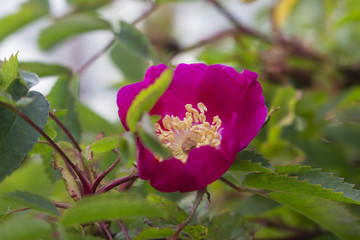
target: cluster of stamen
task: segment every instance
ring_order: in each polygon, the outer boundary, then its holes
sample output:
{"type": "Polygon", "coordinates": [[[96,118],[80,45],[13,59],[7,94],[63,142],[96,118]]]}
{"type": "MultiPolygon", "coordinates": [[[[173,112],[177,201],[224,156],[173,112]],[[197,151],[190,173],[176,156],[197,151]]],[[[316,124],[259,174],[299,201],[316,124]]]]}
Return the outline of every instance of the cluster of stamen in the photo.
{"type": "Polygon", "coordinates": [[[163,118],[162,123],[164,129],[161,128],[160,124],[156,123],[154,126],[155,131],[161,143],[167,147],[172,151],[174,157],[180,160],[181,162],[186,163],[190,151],[194,148],[198,148],[202,146],[207,146],[218,147],[221,142],[221,137],[219,132],[222,122],[218,116],[213,117],[212,125],[206,121],[205,113],[207,110],[206,106],[201,102],[197,104],[199,111],[193,108],[191,104],[186,104],[185,107],[187,111],[185,117],[181,120],[177,117],[167,115],[163,118]]]}

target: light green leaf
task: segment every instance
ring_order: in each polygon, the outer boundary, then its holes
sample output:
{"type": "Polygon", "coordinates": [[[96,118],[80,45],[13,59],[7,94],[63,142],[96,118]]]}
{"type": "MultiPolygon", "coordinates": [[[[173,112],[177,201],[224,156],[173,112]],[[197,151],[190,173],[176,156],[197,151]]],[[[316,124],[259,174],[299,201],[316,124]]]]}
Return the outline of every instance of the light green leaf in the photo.
{"type": "Polygon", "coordinates": [[[17,68],[18,70],[18,65],[17,54],[13,55],[12,54],[8,61],[5,59],[2,63],[0,70],[0,90],[3,90],[7,88],[11,83],[13,81],[17,78],[18,78],[18,73],[17,68]]]}
{"type": "Polygon", "coordinates": [[[238,153],[234,162],[230,168],[231,171],[244,171],[253,172],[257,171],[264,172],[271,172],[272,166],[269,160],[265,159],[262,155],[258,154],[253,151],[252,151],[245,150],[238,153]]]}
{"type": "Polygon", "coordinates": [[[154,60],[156,60],[158,57],[156,53],[151,44],[145,35],[134,27],[134,26],[126,22],[122,21],[120,21],[120,33],[116,33],[116,37],[119,41],[122,44],[130,51],[142,58],[154,60]]]}
{"type": "Polygon", "coordinates": [[[158,79],[156,79],[154,83],[150,85],[145,89],[142,90],[135,98],[128,110],[126,118],[126,122],[131,132],[135,132],[137,124],[141,117],[144,112],[149,112],[161,96],[166,90],[171,83],[173,74],[173,70],[167,69],[162,73],[158,79]]]}
{"type": "Polygon", "coordinates": [[[50,236],[52,233],[52,228],[50,224],[38,219],[34,218],[30,219],[31,218],[24,218],[20,219],[14,218],[0,225],[0,235],[2,240],[6,240],[35,239],[40,239],[43,237],[50,236]]]}
{"type": "Polygon", "coordinates": [[[91,145],[91,149],[96,153],[106,152],[116,148],[119,146],[120,136],[118,135],[115,135],[111,136],[107,136],[101,139],[96,141],[91,145]]]}
{"type": "Polygon", "coordinates": [[[52,64],[36,62],[19,62],[18,67],[21,70],[28,71],[36,73],[39,77],[51,76],[58,75],[71,75],[71,70],[68,68],[64,66],[56,64],[52,64]]]}
{"type": "Polygon", "coordinates": [[[291,208],[312,220],[333,233],[341,239],[346,240],[360,239],[360,230],[359,219],[350,213],[344,206],[330,200],[319,198],[312,196],[294,193],[278,192],[274,192],[269,194],[270,197],[275,200],[282,204],[291,208]]]}
{"type": "Polygon", "coordinates": [[[77,224],[87,223],[100,220],[104,220],[117,219],[125,217],[161,217],[167,215],[157,207],[140,198],[129,195],[131,194],[111,193],[102,194],[81,199],[65,212],[60,222],[65,226],[77,224]]]}
{"type": "Polygon", "coordinates": [[[24,191],[14,191],[16,192],[12,192],[5,195],[5,198],[19,203],[31,208],[33,208],[43,212],[50,213],[50,214],[58,216],[59,214],[56,208],[53,203],[49,200],[37,194],[32,193],[24,191]]]}
{"type": "Polygon", "coordinates": [[[201,240],[206,239],[207,234],[208,230],[208,228],[206,226],[202,225],[188,225],[182,230],[185,232],[189,235],[190,235],[193,240],[201,240]]]}
{"type": "MultiPolygon", "coordinates": [[[[1,164],[0,173],[0,181],[4,179],[6,175],[11,174],[21,163],[27,153],[32,149],[40,134],[27,123],[10,110],[0,105],[0,166],[1,164]]],[[[43,128],[47,121],[49,108],[49,104],[43,95],[37,92],[29,92],[27,97],[35,99],[28,105],[20,108],[20,111],[28,117],[41,128],[43,128]]]]}
{"type": "Polygon", "coordinates": [[[139,240],[158,239],[164,239],[173,235],[175,232],[173,229],[169,228],[160,228],[162,229],[156,228],[148,228],[139,233],[133,240],[139,240]]]}
{"type": "MultiPolygon", "coordinates": [[[[69,170],[69,167],[65,163],[61,156],[56,152],[52,157],[52,162],[55,168],[60,171],[62,177],[65,182],[66,188],[69,194],[73,199],[77,200],[81,198],[81,194],[80,191],[81,187],[77,178],[74,172],[69,170]]],[[[89,171],[88,172],[87,166],[83,165],[87,162],[82,160],[82,157],[72,145],[69,142],[61,141],[56,144],[63,150],[63,151],[68,157],[73,164],[77,166],[84,176],[88,176],[88,178],[92,177],[88,175],[89,171]]]]}
{"type": "Polygon", "coordinates": [[[67,2],[76,5],[77,10],[78,9],[90,9],[97,8],[112,2],[112,0],[67,0],[67,2]]]}
{"type": "Polygon", "coordinates": [[[79,34],[91,31],[100,30],[105,30],[110,28],[109,23],[92,14],[86,14],[82,13],[84,14],[79,14],[71,15],[65,18],[60,19],[52,25],[46,28],[40,33],[39,38],[39,46],[44,50],[48,50],[60,43],[73,36],[79,34]]]}
{"type": "Polygon", "coordinates": [[[0,20],[0,41],[12,33],[33,21],[40,18],[48,13],[49,6],[47,0],[30,0],[22,5],[19,11],[13,14],[7,16],[1,19],[0,20]]]}
{"type": "Polygon", "coordinates": [[[136,160],[137,153],[136,144],[136,138],[134,134],[130,132],[126,132],[121,136],[120,140],[119,145],[120,158],[121,156],[122,161],[128,162],[129,164],[133,164],[136,160]]]}
{"type": "Polygon", "coordinates": [[[163,146],[160,142],[154,131],[153,126],[152,120],[148,114],[144,113],[142,118],[140,122],[138,124],[138,131],[141,141],[147,149],[148,149],[165,159],[172,157],[172,154],[171,150],[163,146]]]}

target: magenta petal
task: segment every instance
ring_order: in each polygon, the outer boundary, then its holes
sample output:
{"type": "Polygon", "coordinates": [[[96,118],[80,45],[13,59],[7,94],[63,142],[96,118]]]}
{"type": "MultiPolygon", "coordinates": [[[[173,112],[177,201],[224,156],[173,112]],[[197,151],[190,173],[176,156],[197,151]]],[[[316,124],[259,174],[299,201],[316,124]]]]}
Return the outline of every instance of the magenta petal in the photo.
{"type": "Polygon", "coordinates": [[[163,116],[167,115],[171,116],[172,115],[177,116],[181,118],[185,117],[185,104],[191,104],[195,106],[198,103],[196,93],[194,90],[199,83],[207,66],[208,65],[202,64],[179,64],[174,72],[174,76],[172,82],[169,87],[154,107],[151,112],[151,114],[155,114],[163,116]]]}
{"type": "Polygon", "coordinates": [[[190,153],[187,161],[184,170],[179,178],[178,185],[178,190],[182,192],[187,192],[196,190],[201,189],[205,187],[216,180],[220,177],[227,171],[231,164],[232,163],[226,160],[221,152],[212,147],[208,146],[193,149],[190,153]]]}
{"type": "Polygon", "coordinates": [[[139,175],[141,179],[145,180],[149,180],[159,164],[159,160],[156,159],[153,154],[142,145],[138,139],[138,157],[137,162],[139,175]]]}
{"type": "Polygon", "coordinates": [[[156,66],[152,66],[146,71],[145,76],[143,80],[143,84],[144,83],[148,85],[153,83],[161,74],[167,67],[165,64],[160,64],[156,66]]]}
{"type": "Polygon", "coordinates": [[[117,95],[118,114],[122,123],[125,128],[125,129],[129,130],[126,124],[126,118],[127,112],[137,94],[144,88],[146,88],[146,86],[143,82],[140,82],[132,84],[123,87],[120,89],[117,95]]]}
{"type": "Polygon", "coordinates": [[[180,180],[181,182],[180,175],[181,177],[183,170],[184,172],[185,165],[178,160],[174,158],[160,162],[153,174],[150,180],[150,184],[156,189],[160,191],[167,192],[174,192],[179,190],[177,185],[180,180]]]}

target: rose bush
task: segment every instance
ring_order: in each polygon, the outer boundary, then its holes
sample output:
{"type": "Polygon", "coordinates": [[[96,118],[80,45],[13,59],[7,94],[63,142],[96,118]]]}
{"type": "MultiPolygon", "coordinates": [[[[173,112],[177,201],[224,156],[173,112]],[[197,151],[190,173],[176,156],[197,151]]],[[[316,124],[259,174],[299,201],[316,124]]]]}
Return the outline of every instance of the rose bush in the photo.
{"type": "MultiPolygon", "coordinates": [[[[169,159],[163,159],[147,149],[138,140],[138,157],[137,162],[140,178],[146,180],[150,180],[150,184],[156,189],[165,192],[185,192],[197,190],[205,187],[219,178],[227,171],[233,162],[237,153],[245,148],[256,135],[264,123],[267,113],[261,86],[257,80],[258,74],[245,70],[239,74],[234,68],[223,65],[187,64],[180,64],[175,69],[173,79],[169,87],[157,102],[150,112],[151,115],[160,115],[161,119],[154,125],[154,129],[161,143],[172,151],[173,157],[169,159]]],[[[163,64],[148,68],[143,81],[125,86],[119,90],[117,98],[120,119],[125,128],[127,128],[126,121],[127,112],[136,95],[155,81],[167,67],[163,64]]]]}

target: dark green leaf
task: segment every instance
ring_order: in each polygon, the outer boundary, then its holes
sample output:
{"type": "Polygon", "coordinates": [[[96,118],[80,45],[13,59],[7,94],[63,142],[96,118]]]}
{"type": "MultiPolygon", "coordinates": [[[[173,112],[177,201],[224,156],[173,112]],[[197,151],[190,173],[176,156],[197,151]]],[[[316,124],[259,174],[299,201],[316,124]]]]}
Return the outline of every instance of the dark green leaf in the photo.
{"type": "Polygon", "coordinates": [[[211,220],[208,230],[208,234],[206,239],[210,240],[227,239],[251,239],[252,236],[256,229],[254,224],[246,221],[242,216],[238,214],[233,214],[227,213],[222,215],[216,216],[211,220]]]}
{"type": "Polygon", "coordinates": [[[171,83],[173,74],[173,70],[169,69],[163,72],[158,79],[156,79],[154,83],[150,85],[145,89],[142,90],[135,98],[128,110],[126,118],[126,122],[130,130],[133,132],[136,130],[136,126],[141,117],[144,112],[150,111],[157,101],[166,90],[171,83]]]}
{"type": "Polygon", "coordinates": [[[230,169],[230,170],[235,171],[247,171],[251,172],[255,171],[266,172],[271,172],[272,166],[269,160],[264,158],[263,157],[262,155],[258,154],[253,151],[249,151],[245,150],[238,153],[236,158],[230,169]]]}
{"type": "Polygon", "coordinates": [[[346,240],[360,239],[360,230],[359,219],[349,212],[344,206],[330,200],[318,198],[314,196],[305,195],[301,194],[280,192],[269,193],[270,197],[284,205],[289,207],[312,220],[327,229],[332,232],[341,239],[346,240]]]}
{"type": "Polygon", "coordinates": [[[24,191],[15,191],[17,192],[12,192],[5,195],[5,198],[19,203],[31,208],[37,209],[37,210],[49,213],[53,215],[59,215],[59,214],[56,208],[53,203],[49,200],[37,194],[32,193],[24,191]]]}
{"type": "Polygon", "coordinates": [[[115,45],[112,49],[110,53],[111,58],[112,60],[115,64],[121,71],[124,74],[125,78],[129,80],[129,82],[136,82],[141,81],[145,74],[145,72],[147,65],[148,65],[144,59],[135,54],[124,45],[121,43],[117,41],[115,45]]]}
{"type": "Polygon", "coordinates": [[[182,230],[191,236],[191,239],[196,240],[201,240],[206,239],[207,234],[208,230],[208,228],[206,226],[202,225],[188,225],[182,230]]]}
{"type": "MultiPolygon", "coordinates": [[[[5,176],[11,174],[21,163],[27,153],[32,149],[40,134],[21,118],[7,108],[0,107],[0,160],[1,164],[0,173],[0,180],[4,180],[5,176]]],[[[20,108],[21,112],[31,119],[36,124],[41,128],[43,128],[47,121],[49,108],[49,104],[43,95],[37,92],[29,92],[27,97],[35,99],[34,101],[28,105],[20,108]]]]}
{"type": "Polygon", "coordinates": [[[52,233],[52,228],[50,224],[38,219],[34,218],[30,219],[23,218],[23,219],[14,218],[0,225],[0,235],[2,240],[6,240],[35,239],[42,239],[42,237],[50,236],[52,233]]]}
{"type": "MultiPolygon", "coordinates": [[[[175,225],[180,223],[184,221],[188,218],[188,216],[185,211],[181,208],[175,203],[167,199],[157,195],[152,194],[147,197],[147,199],[150,203],[154,204],[165,212],[169,213],[168,214],[167,218],[165,220],[166,224],[171,224],[175,225]]],[[[150,219],[152,223],[153,224],[154,224],[154,220],[150,219]]],[[[157,220],[156,218],[155,221],[157,220]]]]}
{"type": "Polygon", "coordinates": [[[101,19],[95,15],[89,14],[77,14],[75,15],[71,15],[65,18],[60,19],[52,25],[43,30],[42,31],[39,36],[39,43],[40,47],[44,50],[48,50],[53,47],[72,36],[83,33],[91,31],[100,30],[104,30],[109,29],[109,23],[101,19]]]}
{"type": "Polygon", "coordinates": [[[242,184],[243,186],[268,190],[276,190],[286,192],[296,193],[339,201],[350,203],[360,204],[359,197],[359,191],[352,189],[353,185],[341,182],[344,180],[342,179],[334,177],[330,174],[325,173],[323,174],[316,170],[312,170],[308,167],[300,167],[299,169],[293,168],[294,171],[290,171],[293,166],[278,167],[283,171],[281,173],[286,175],[279,175],[276,173],[252,173],[245,175],[242,184]],[[288,173],[285,169],[289,169],[288,173]],[[342,193],[345,191],[346,195],[342,193]],[[297,174],[301,176],[300,178],[297,174]]]}
{"type": "Polygon", "coordinates": [[[57,75],[71,75],[71,70],[68,68],[61,65],[55,64],[51,64],[36,62],[19,62],[18,67],[21,70],[33,72],[35,73],[40,77],[52,76],[57,75]]]}
{"type": "Polygon", "coordinates": [[[107,194],[98,195],[90,197],[83,198],[73,205],[73,207],[67,210],[64,214],[61,222],[64,226],[68,226],[76,224],[87,223],[99,220],[118,219],[124,217],[139,217],[143,216],[150,217],[158,217],[165,216],[165,213],[155,206],[148,203],[142,199],[137,197],[133,197],[129,194],[124,195],[120,193],[105,193],[107,194]]]}
{"type": "Polygon", "coordinates": [[[47,0],[30,0],[22,5],[19,11],[11,15],[9,15],[0,20],[0,41],[10,34],[21,28],[27,24],[43,16],[48,13],[48,8],[49,8],[47,0]]]}
{"type": "Polygon", "coordinates": [[[99,140],[94,142],[91,146],[91,150],[92,150],[96,153],[106,152],[116,148],[119,146],[120,136],[118,135],[114,135],[112,136],[107,136],[99,140]]]}

